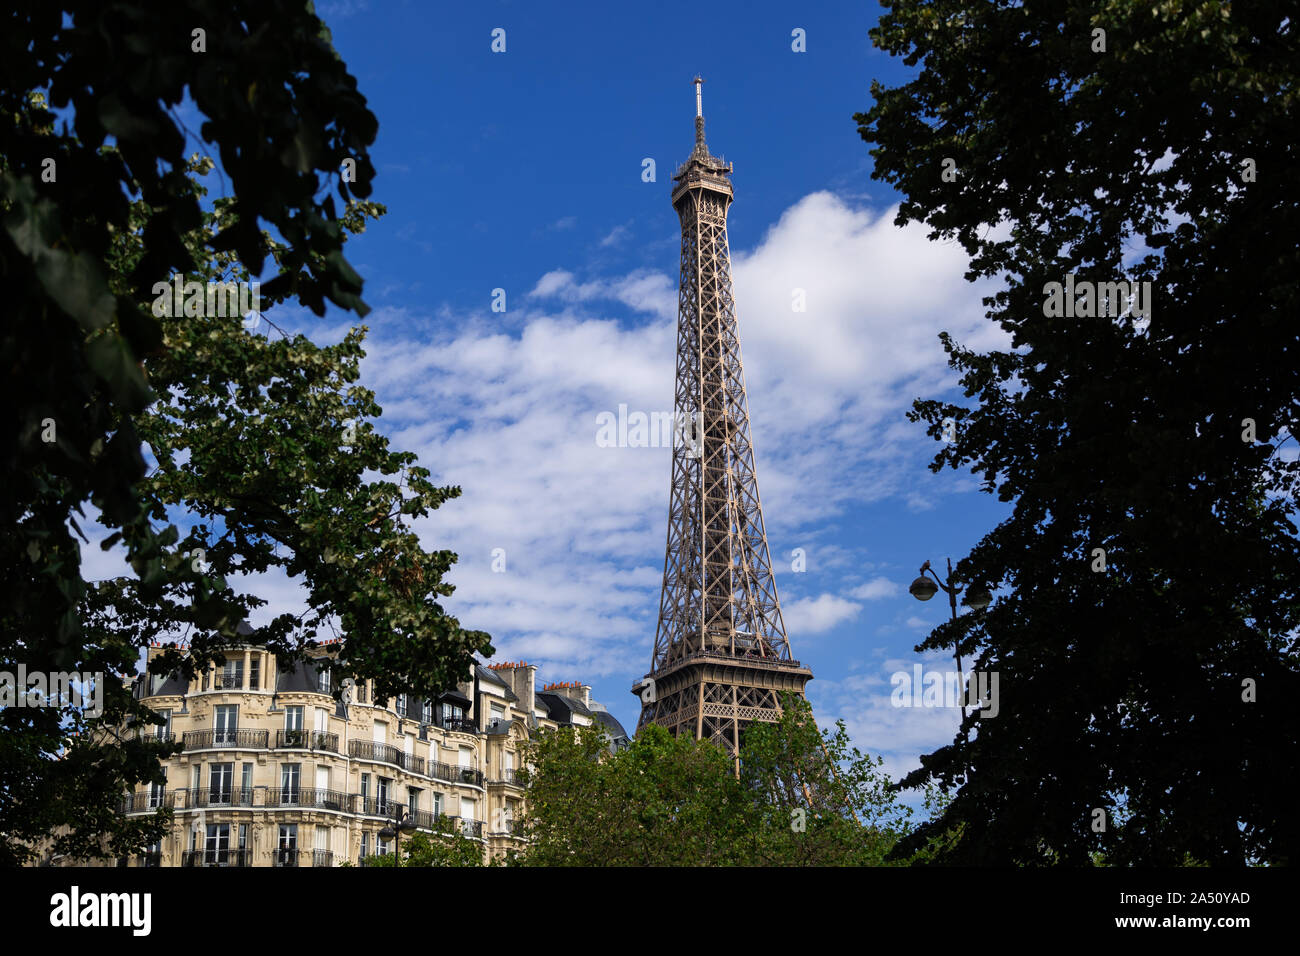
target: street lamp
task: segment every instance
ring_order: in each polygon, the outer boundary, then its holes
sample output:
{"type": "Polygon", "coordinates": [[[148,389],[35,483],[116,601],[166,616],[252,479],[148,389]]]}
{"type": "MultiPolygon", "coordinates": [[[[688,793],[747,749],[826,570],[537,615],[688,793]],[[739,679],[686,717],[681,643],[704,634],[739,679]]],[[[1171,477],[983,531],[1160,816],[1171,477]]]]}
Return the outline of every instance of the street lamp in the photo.
{"type": "MultiPolygon", "coordinates": [[[[931,567],[930,563],[927,559],[920,569],[920,575],[909,585],[909,594],[921,601],[928,601],[941,589],[948,595],[952,619],[957,620],[957,595],[963,590],[959,583],[953,580],[951,558],[947,559],[948,573],[946,582],[940,579],[931,567]],[[927,571],[933,579],[925,577],[927,571]]],[[[985,608],[991,603],[992,596],[987,588],[979,586],[966,589],[966,594],[962,601],[962,605],[977,610],[985,608]]],[[[958,686],[962,688],[962,710],[965,717],[965,687],[959,651],[959,645],[955,644],[955,657],[958,669],[958,686]]]]}
{"type": "Polygon", "coordinates": [[[403,830],[409,832],[417,829],[416,823],[411,819],[407,810],[399,805],[394,804],[393,811],[392,825],[387,826],[379,831],[378,836],[387,839],[394,839],[395,865],[400,866],[400,834],[403,830]]]}

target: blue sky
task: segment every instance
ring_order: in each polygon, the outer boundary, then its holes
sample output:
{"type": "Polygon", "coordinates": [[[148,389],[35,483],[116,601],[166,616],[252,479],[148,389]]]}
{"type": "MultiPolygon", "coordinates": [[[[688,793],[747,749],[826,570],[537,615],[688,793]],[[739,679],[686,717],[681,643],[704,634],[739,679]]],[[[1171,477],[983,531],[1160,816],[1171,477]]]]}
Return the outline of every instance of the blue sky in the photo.
{"type": "MultiPolygon", "coordinates": [[[[448,606],[467,626],[491,632],[500,660],[529,660],[545,681],[583,680],[631,731],[639,709],[630,687],[649,667],[662,577],[669,490],[669,449],[597,447],[597,416],[604,411],[671,411],[679,232],[669,198],[672,173],[693,146],[694,74],[702,74],[709,149],[735,164],[730,240],[759,484],[790,645],[815,676],[808,693],[823,726],[844,718],[857,747],[883,755],[895,775],[953,737],[958,711],[891,707],[891,673],[914,665],[950,669],[952,658],[912,650],[948,611],[942,598],[920,605],[905,590],[922,561],[961,557],[1006,511],[967,474],[928,472],[935,445],[903,416],[914,398],[950,395],[954,380],[935,336],[945,329],[973,348],[1004,347],[1004,335],[983,318],[982,288],[963,281],[966,258],[957,246],[927,242],[924,229],[892,226],[897,195],[870,179],[871,159],[851,115],[870,106],[869,82],[902,83],[906,68],[871,47],[867,33],[880,12],[873,4],[625,5],[427,4],[340,0],[317,4],[381,126],[371,156],[378,173],[373,197],[390,211],[347,247],[372,309],[363,378],[385,409],[379,427],[462,495],[416,526],[429,547],[458,551],[448,606]],[[490,51],[494,28],[505,29],[506,52],[490,51]],[[506,312],[491,311],[493,289],[505,289],[506,312]],[[791,50],[795,29],[806,31],[806,53],[791,50]],[[641,181],[645,158],[656,163],[656,182],[641,181]],[[791,308],[795,289],[805,290],[807,312],[791,308]],[[492,571],[493,549],[504,549],[505,571],[492,571]],[[791,569],[796,547],[806,553],[806,571],[791,569]]],[[[281,308],[273,318],[322,342],[337,340],[352,319],[336,309],[323,319],[281,308]]],[[[302,606],[294,581],[270,578],[248,583],[271,602],[260,618],[302,606]]],[[[117,572],[98,548],[87,548],[88,577],[117,572]]]]}

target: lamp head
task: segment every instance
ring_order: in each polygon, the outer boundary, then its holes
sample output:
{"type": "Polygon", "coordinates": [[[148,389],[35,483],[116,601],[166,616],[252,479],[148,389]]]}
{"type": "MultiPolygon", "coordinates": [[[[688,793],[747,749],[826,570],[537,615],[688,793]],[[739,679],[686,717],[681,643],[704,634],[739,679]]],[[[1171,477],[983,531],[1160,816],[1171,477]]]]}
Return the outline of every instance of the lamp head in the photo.
{"type": "Polygon", "coordinates": [[[923,601],[928,601],[937,593],[938,587],[932,580],[922,574],[914,580],[909,587],[909,593],[918,600],[923,601]]]}
{"type": "Polygon", "coordinates": [[[976,610],[985,609],[991,602],[992,597],[990,592],[987,588],[980,586],[975,586],[968,590],[963,600],[962,604],[976,610]]]}

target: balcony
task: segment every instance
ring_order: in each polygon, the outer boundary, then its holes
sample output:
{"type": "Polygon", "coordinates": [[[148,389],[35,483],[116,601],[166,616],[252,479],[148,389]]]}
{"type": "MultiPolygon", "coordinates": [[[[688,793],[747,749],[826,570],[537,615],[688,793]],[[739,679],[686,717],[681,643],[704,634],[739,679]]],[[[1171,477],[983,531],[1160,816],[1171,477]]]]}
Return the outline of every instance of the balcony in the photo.
{"type": "Polygon", "coordinates": [[[136,733],[135,739],[151,743],[159,743],[170,744],[175,742],[176,738],[174,733],[168,731],[154,730],[141,730],[136,733]]]}
{"type": "Polygon", "coordinates": [[[444,730],[455,732],[459,732],[477,735],[478,731],[476,721],[470,718],[459,717],[444,718],[439,724],[444,730]]]}
{"type": "Polygon", "coordinates": [[[280,847],[272,850],[272,863],[273,867],[297,867],[299,864],[299,850],[295,847],[280,847]]]}
{"type": "Polygon", "coordinates": [[[360,740],[349,741],[349,755],[353,758],[388,763],[417,774],[425,775],[425,758],[409,754],[392,746],[376,742],[360,740]]]}
{"type": "Polygon", "coordinates": [[[506,785],[522,789],[526,786],[522,778],[522,771],[517,769],[508,768],[499,772],[500,775],[496,779],[489,778],[488,785],[506,785]]]}
{"type": "Polygon", "coordinates": [[[182,855],[182,867],[247,867],[251,866],[252,851],[247,849],[205,849],[185,851],[182,855]]]}
{"type": "Polygon", "coordinates": [[[472,820],[468,820],[457,817],[448,818],[456,829],[467,838],[474,839],[478,839],[482,837],[483,825],[483,821],[472,820]]]}
{"type": "Polygon", "coordinates": [[[282,786],[268,789],[266,793],[266,803],[268,807],[329,810],[350,813],[354,812],[354,796],[343,792],[323,789],[282,786]]]}
{"type": "Polygon", "coordinates": [[[137,867],[161,867],[161,852],[145,852],[136,856],[136,862],[137,867]]]}
{"type": "Polygon", "coordinates": [[[189,809],[198,808],[216,808],[225,807],[240,808],[253,806],[253,796],[255,791],[251,788],[210,787],[182,791],[186,794],[185,807],[189,809]]]}
{"type": "Polygon", "coordinates": [[[215,749],[268,749],[269,731],[263,730],[229,729],[186,732],[183,737],[184,748],[187,752],[196,750],[215,749]]]}
{"type": "Polygon", "coordinates": [[[319,731],[296,730],[280,730],[276,732],[275,749],[301,749],[339,753],[339,739],[337,734],[319,731]]]}
{"type": "Polygon", "coordinates": [[[151,813],[162,807],[169,807],[173,805],[173,799],[176,791],[148,791],[127,795],[122,801],[119,808],[119,812],[124,814],[141,813],[151,813]]]}
{"type": "Polygon", "coordinates": [[[333,855],[332,851],[319,849],[312,850],[312,868],[326,868],[333,867],[333,855]]]}
{"type": "Polygon", "coordinates": [[[243,690],[243,679],[242,674],[237,674],[223,674],[215,676],[212,684],[213,690],[243,690]]]}
{"type": "Polygon", "coordinates": [[[482,772],[471,768],[451,765],[438,761],[431,761],[428,775],[444,781],[480,786],[484,785],[482,772]]]}

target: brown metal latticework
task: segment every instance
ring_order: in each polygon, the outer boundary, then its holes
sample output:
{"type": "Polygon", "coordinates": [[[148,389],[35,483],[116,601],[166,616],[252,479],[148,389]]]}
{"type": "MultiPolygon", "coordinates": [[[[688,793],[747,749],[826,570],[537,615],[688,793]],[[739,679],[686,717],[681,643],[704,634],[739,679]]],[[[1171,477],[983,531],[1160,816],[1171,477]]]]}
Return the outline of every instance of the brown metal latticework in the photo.
{"type": "Polygon", "coordinates": [[[720,744],[733,754],[738,754],[745,726],[755,721],[779,720],[781,692],[802,694],[812,673],[791,658],[772,570],[757,484],[731,276],[726,219],[733,192],[729,177],[733,166],[710,154],[705,144],[699,77],[694,152],[675,174],[672,198],[682,228],[675,404],[680,433],[674,444],[664,581],[651,671],[635,691],[643,701],[638,727],[653,723],[720,744]]]}

